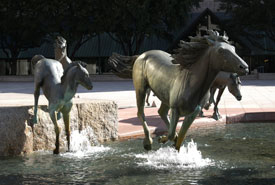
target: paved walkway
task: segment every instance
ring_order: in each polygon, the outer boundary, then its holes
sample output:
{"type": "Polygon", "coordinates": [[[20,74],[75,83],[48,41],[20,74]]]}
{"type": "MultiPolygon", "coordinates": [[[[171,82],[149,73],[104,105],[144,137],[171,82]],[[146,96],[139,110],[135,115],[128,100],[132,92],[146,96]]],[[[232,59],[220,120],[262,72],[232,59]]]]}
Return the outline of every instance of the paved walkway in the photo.
{"type": "MultiPolygon", "coordinates": [[[[221,120],[217,121],[211,118],[213,106],[209,110],[205,112],[206,118],[197,118],[192,125],[193,127],[198,126],[203,126],[211,124],[224,124],[227,122],[250,121],[275,121],[275,80],[247,80],[243,82],[241,91],[244,98],[240,101],[237,101],[226,89],[221,99],[219,106],[219,110],[223,117],[221,120]]],[[[94,82],[94,89],[89,91],[81,87],[80,86],[76,97],[80,98],[99,99],[107,99],[116,101],[119,107],[118,113],[119,121],[119,135],[121,139],[143,136],[143,130],[139,120],[137,119],[136,114],[135,94],[132,82],[130,81],[113,81],[111,82],[94,82]]],[[[0,106],[10,106],[33,105],[33,82],[0,82],[0,106]]],[[[166,129],[163,122],[159,117],[157,113],[158,107],[146,107],[145,110],[146,117],[152,133],[159,134],[165,132],[166,129]]],[[[150,102],[155,102],[156,106],[160,105],[159,101],[156,97],[150,96],[150,102]]],[[[47,104],[47,100],[44,96],[40,96],[39,104],[47,104]]]]}

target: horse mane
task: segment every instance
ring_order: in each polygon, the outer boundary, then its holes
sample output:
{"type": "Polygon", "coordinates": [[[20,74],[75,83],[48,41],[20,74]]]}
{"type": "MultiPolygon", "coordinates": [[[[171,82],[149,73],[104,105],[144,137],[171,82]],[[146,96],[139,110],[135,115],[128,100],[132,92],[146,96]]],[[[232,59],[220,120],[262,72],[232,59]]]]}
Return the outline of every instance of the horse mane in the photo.
{"type": "Polygon", "coordinates": [[[66,76],[68,72],[71,68],[75,66],[80,65],[85,68],[87,67],[87,63],[80,61],[72,61],[74,62],[70,63],[64,71],[64,72],[61,78],[61,83],[64,83],[66,76]]]}
{"type": "Polygon", "coordinates": [[[201,57],[206,50],[209,46],[209,42],[208,40],[215,42],[215,41],[220,42],[224,42],[229,43],[228,38],[225,34],[221,37],[217,31],[209,30],[207,30],[208,34],[209,35],[202,36],[188,37],[190,38],[190,42],[186,42],[181,40],[180,39],[179,48],[174,50],[175,54],[171,55],[174,59],[171,61],[175,64],[179,64],[184,68],[188,68],[198,61],[199,57],[201,57]]]}

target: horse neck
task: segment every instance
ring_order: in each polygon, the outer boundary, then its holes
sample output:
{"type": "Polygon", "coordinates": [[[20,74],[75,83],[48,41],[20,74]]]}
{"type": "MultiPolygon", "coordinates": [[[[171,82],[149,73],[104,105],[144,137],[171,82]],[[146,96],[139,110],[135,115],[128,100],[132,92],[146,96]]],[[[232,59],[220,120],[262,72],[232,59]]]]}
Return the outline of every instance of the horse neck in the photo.
{"type": "Polygon", "coordinates": [[[219,71],[216,71],[213,67],[211,63],[210,51],[208,50],[198,61],[198,62],[193,65],[190,69],[193,75],[194,74],[193,78],[195,79],[195,83],[197,83],[196,87],[194,89],[196,97],[199,97],[199,100],[197,101],[201,101],[204,96],[210,88],[210,87],[214,81],[219,71]]]}
{"type": "Polygon", "coordinates": [[[64,96],[65,99],[68,100],[72,99],[75,94],[77,90],[78,84],[76,80],[77,75],[76,74],[76,67],[72,67],[72,69],[69,69],[69,70],[64,78],[65,78],[63,82],[62,81],[62,85],[64,96]]]}
{"type": "Polygon", "coordinates": [[[65,49],[62,53],[62,49],[57,47],[55,49],[55,59],[59,61],[63,58],[67,56],[67,50],[65,47],[65,49]]]}
{"type": "Polygon", "coordinates": [[[226,72],[219,72],[219,73],[216,78],[215,80],[215,84],[216,83],[219,85],[228,85],[230,82],[230,74],[226,72]]]}

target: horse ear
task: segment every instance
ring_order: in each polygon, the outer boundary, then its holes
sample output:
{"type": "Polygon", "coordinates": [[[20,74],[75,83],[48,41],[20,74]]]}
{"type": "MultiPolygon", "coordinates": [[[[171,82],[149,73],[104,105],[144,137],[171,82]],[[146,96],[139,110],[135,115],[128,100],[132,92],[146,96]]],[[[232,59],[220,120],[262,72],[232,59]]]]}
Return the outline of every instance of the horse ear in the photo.
{"type": "Polygon", "coordinates": [[[80,68],[81,68],[81,64],[79,63],[77,63],[77,67],[80,68]]]}
{"type": "Polygon", "coordinates": [[[235,79],[232,77],[234,77],[233,73],[230,73],[230,78],[233,79],[235,79]]]}
{"type": "Polygon", "coordinates": [[[242,83],[239,76],[237,78],[239,84],[243,84],[242,83]]]}
{"type": "Polygon", "coordinates": [[[214,45],[215,41],[212,40],[208,38],[206,38],[207,43],[211,46],[214,45]]]}
{"type": "Polygon", "coordinates": [[[237,73],[232,73],[229,75],[231,76],[229,77],[233,79],[238,77],[237,73]]]}

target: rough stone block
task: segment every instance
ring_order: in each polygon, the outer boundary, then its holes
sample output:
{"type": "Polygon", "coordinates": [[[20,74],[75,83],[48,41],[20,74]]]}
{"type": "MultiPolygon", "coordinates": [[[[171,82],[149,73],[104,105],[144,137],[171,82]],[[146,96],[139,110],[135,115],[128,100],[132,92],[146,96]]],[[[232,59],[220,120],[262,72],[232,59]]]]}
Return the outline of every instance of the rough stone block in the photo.
{"type": "MultiPolygon", "coordinates": [[[[39,150],[53,150],[55,147],[55,137],[54,126],[47,111],[47,105],[39,106],[38,113],[38,123],[33,125],[32,126],[33,106],[9,107],[0,107],[0,156],[14,155],[27,154],[39,150]]],[[[89,127],[89,129],[95,135],[97,140],[101,143],[105,141],[114,140],[118,139],[118,128],[117,105],[115,102],[106,100],[87,100],[85,103],[81,102],[75,103],[70,114],[71,116],[71,123],[70,127],[72,131],[77,130],[81,131],[89,127]]],[[[60,146],[61,150],[65,148],[67,144],[64,127],[63,119],[57,121],[61,129],[60,146]]],[[[94,138],[89,138],[92,144],[94,142],[94,138]]]]}

